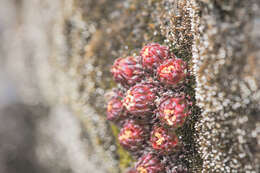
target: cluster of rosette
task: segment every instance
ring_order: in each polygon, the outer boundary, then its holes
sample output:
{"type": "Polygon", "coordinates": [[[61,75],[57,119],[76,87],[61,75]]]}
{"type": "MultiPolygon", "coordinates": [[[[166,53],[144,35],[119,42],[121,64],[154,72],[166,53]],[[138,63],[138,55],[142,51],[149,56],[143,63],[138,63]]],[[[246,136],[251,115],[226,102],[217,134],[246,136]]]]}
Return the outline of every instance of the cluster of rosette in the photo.
{"type": "Polygon", "coordinates": [[[114,80],[119,84],[119,88],[114,90],[107,107],[107,119],[117,124],[120,128],[120,132],[118,138],[120,145],[132,153],[137,153],[139,158],[134,167],[128,172],[149,173],[157,173],[166,172],[166,167],[163,161],[163,156],[169,155],[177,151],[181,144],[179,139],[175,132],[177,128],[182,127],[186,119],[190,113],[190,105],[186,95],[181,92],[181,88],[185,83],[187,75],[187,64],[182,60],[177,58],[174,54],[170,52],[168,47],[156,43],[152,43],[144,47],[141,51],[139,56],[131,56],[124,58],[120,58],[116,59],[111,69],[114,80]]]}

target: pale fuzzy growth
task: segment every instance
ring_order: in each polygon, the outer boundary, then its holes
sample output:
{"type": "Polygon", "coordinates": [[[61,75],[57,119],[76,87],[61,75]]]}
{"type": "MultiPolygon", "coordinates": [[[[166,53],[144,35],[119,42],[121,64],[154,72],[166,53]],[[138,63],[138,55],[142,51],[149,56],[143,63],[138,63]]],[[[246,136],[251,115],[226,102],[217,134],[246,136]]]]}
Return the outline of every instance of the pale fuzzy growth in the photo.
{"type": "Polygon", "coordinates": [[[192,50],[193,56],[193,71],[196,78],[196,98],[198,106],[203,110],[199,120],[196,124],[196,129],[198,133],[197,142],[199,146],[199,151],[203,161],[203,168],[202,172],[256,172],[258,169],[259,158],[256,153],[251,152],[258,147],[254,141],[257,135],[252,136],[253,128],[258,125],[254,121],[254,117],[258,113],[252,113],[254,105],[257,105],[255,97],[257,92],[259,93],[259,89],[253,77],[245,74],[245,68],[247,56],[250,50],[248,47],[249,41],[250,26],[252,25],[252,17],[250,13],[253,6],[253,2],[241,1],[236,0],[232,2],[218,2],[214,5],[212,1],[202,1],[199,6],[193,0],[193,9],[201,9],[201,19],[193,12],[192,21],[192,29],[195,34],[194,42],[192,50]]]}

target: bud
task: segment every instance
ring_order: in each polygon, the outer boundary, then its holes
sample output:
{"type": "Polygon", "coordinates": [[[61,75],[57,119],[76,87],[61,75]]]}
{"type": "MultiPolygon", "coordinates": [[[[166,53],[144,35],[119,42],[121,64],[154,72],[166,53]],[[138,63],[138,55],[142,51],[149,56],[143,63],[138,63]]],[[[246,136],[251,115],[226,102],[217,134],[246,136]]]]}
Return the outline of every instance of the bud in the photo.
{"type": "Polygon", "coordinates": [[[124,86],[131,86],[137,83],[137,82],[141,81],[143,74],[142,68],[140,64],[138,62],[138,57],[129,56],[129,57],[124,58],[120,58],[116,59],[111,69],[111,72],[115,80],[115,81],[120,83],[124,86]]]}
{"type": "Polygon", "coordinates": [[[176,85],[184,79],[186,75],[186,67],[185,62],[180,59],[167,59],[163,64],[159,66],[157,70],[157,74],[159,81],[167,85],[171,85],[175,86],[176,85]]]}
{"type": "Polygon", "coordinates": [[[123,127],[120,131],[118,138],[119,139],[119,143],[126,149],[130,151],[134,151],[138,149],[142,148],[143,145],[145,140],[145,135],[144,131],[142,127],[133,121],[131,119],[130,121],[126,122],[123,127]]]}
{"type": "Polygon", "coordinates": [[[169,133],[167,130],[160,127],[155,126],[151,134],[151,136],[150,141],[153,149],[159,152],[159,154],[169,154],[173,152],[177,148],[178,142],[178,137],[173,133],[169,133]]]}
{"type": "Polygon", "coordinates": [[[149,71],[153,71],[152,70],[157,68],[163,61],[169,57],[169,52],[168,47],[164,46],[161,45],[156,43],[151,43],[153,44],[149,44],[142,49],[140,55],[141,53],[142,60],[142,64],[143,68],[149,71]]]}
{"type": "Polygon", "coordinates": [[[158,157],[153,154],[149,153],[144,155],[138,160],[138,161],[135,167],[136,167],[137,172],[140,173],[163,173],[165,169],[163,164],[161,162],[158,157]]]}
{"type": "Polygon", "coordinates": [[[123,101],[123,104],[124,106],[130,114],[141,116],[145,116],[150,113],[152,113],[153,110],[155,106],[154,101],[156,98],[156,91],[155,93],[156,88],[153,85],[149,84],[137,84],[128,90],[126,95],[123,101]]]}
{"type": "Polygon", "coordinates": [[[159,118],[162,123],[167,125],[170,127],[176,128],[181,127],[184,123],[187,116],[189,115],[188,106],[186,103],[186,102],[185,98],[181,98],[169,97],[168,98],[164,98],[160,104],[158,110],[159,108],[159,118]]]}
{"type": "Polygon", "coordinates": [[[123,95],[120,91],[116,91],[114,92],[113,93],[113,94],[111,98],[108,102],[107,109],[107,119],[111,121],[116,122],[121,119],[122,119],[124,115],[123,110],[123,106],[122,99],[123,95]]]}

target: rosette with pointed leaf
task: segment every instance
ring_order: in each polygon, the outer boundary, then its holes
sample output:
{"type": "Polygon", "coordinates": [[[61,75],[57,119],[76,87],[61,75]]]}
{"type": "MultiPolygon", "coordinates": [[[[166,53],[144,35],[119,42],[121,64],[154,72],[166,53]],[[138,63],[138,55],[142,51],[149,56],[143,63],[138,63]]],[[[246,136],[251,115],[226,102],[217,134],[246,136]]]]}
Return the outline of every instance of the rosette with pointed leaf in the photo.
{"type": "Polygon", "coordinates": [[[155,107],[154,101],[156,98],[156,88],[151,84],[137,84],[129,89],[126,94],[125,99],[124,97],[123,104],[124,106],[130,114],[136,115],[142,117],[152,113],[155,107]]]}
{"type": "Polygon", "coordinates": [[[178,137],[171,131],[167,131],[170,129],[167,129],[160,127],[155,126],[153,129],[152,133],[151,131],[151,136],[150,141],[153,149],[159,152],[159,154],[169,154],[173,152],[177,149],[178,143],[178,137]]]}
{"type": "Polygon", "coordinates": [[[184,123],[186,118],[189,114],[189,110],[188,105],[186,102],[185,98],[181,97],[165,97],[167,98],[163,98],[159,106],[159,118],[162,123],[165,124],[170,127],[175,128],[181,127],[184,123]]]}
{"type": "Polygon", "coordinates": [[[163,62],[164,63],[160,65],[157,70],[157,76],[160,82],[161,82],[166,85],[172,86],[176,86],[178,84],[185,78],[186,74],[186,66],[185,62],[180,59],[173,58],[175,59],[169,59],[163,62]]]}
{"type": "Polygon", "coordinates": [[[142,63],[143,68],[149,71],[153,71],[153,69],[156,69],[165,59],[169,58],[169,51],[168,47],[160,45],[160,44],[155,43],[151,43],[144,47],[143,48],[141,51],[142,63]]]}
{"type": "Polygon", "coordinates": [[[111,69],[112,74],[115,80],[115,81],[120,83],[124,86],[131,86],[142,80],[143,72],[142,67],[139,63],[139,57],[130,56],[125,58],[120,58],[116,59],[111,69]]]}
{"type": "Polygon", "coordinates": [[[119,139],[119,143],[126,149],[130,151],[134,151],[138,149],[142,148],[145,141],[145,132],[143,128],[143,127],[136,123],[132,120],[130,120],[126,122],[123,127],[120,131],[118,138],[119,139]]]}
{"type": "Polygon", "coordinates": [[[107,119],[111,121],[116,122],[123,118],[124,115],[123,110],[123,102],[122,104],[123,93],[120,91],[114,91],[111,98],[108,102],[107,107],[107,119]]]}
{"type": "Polygon", "coordinates": [[[138,160],[138,161],[135,167],[137,172],[140,173],[164,173],[165,171],[164,163],[163,165],[160,160],[155,154],[149,153],[144,155],[138,160]]]}

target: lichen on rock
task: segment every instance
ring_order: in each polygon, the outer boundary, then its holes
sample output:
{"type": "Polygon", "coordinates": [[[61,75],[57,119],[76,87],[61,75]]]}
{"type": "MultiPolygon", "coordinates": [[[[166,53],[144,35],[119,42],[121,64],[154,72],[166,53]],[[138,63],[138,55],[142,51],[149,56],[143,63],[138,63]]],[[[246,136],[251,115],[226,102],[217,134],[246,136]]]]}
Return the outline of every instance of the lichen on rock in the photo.
{"type": "Polygon", "coordinates": [[[203,1],[196,6],[200,11],[200,16],[193,16],[193,30],[195,31],[193,49],[193,68],[196,79],[196,98],[198,106],[203,109],[199,120],[196,124],[196,130],[198,134],[197,142],[199,145],[200,154],[203,160],[203,172],[254,172],[258,170],[259,157],[255,157],[253,152],[257,146],[255,142],[255,138],[252,134],[253,128],[256,126],[257,112],[252,112],[252,108],[257,104],[253,98],[259,90],[254,77],[246,75],[245,70],[246,61],[251,48],[248,47],[250,32],[252,24],[252,14],[253,2],[232,1],[215,1],[203,1]]]}

